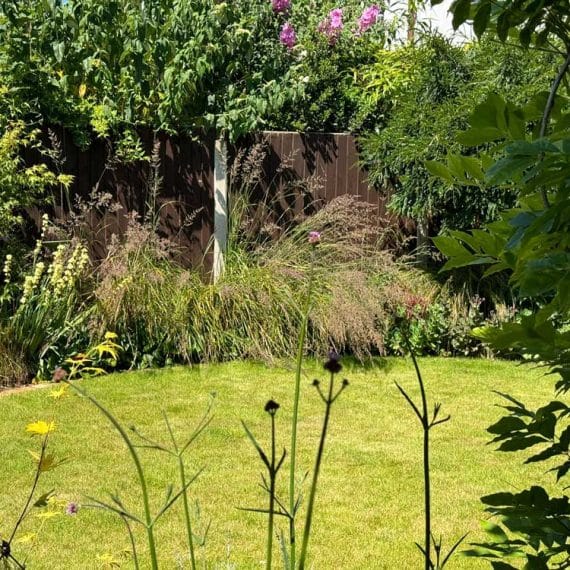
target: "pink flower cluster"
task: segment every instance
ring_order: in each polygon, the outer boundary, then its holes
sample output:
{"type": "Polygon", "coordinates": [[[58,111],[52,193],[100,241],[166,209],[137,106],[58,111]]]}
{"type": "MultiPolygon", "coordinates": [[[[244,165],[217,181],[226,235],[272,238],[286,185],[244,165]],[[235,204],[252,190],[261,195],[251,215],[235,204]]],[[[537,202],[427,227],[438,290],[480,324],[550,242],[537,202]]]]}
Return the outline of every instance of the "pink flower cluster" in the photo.
{"type": "Polygon", "coordinates": [[[291,5],[291,0],[272,0],[272,4],[273,10],[276,13],[286,13],[289,9],[291,5]]]}
{"type": "Polygon", "coordinates": [[[333,45],[337,42],[344,27],[343,20],[343,10],[340,8],[332,9],[329,14],[325,19],[321,21],[317,30],[327,36],[330,45],[333,45]]]}
{"type": "Polygon", "coordinates": [[[380,8],[377,4],[373,4],[364,10],[358,21],[358,34],[362,34],[372,27],[378,20],[380,13],[380,8]]]}
{"type": "MultiPolygon", "coordinates": [[[[318,31],[326,36],[330,45],[336,44],[344,28],[343,18],[344,14],[342,8],[335,8],[329,12],[326,18],[321,21],[318,26],[318,31]]],[[[355,34],[360,35],[364,33],[377,23],[381,13],[380,7],[376,4],[373,4],[364,9],[358,21],[358,26],[355,34]]],[[[295,46],[297,41],[296,32],[294,28],[289,22],[285,22],[281,29],[279,37],[281,44],[290,50],[295,46]]],[[[277,14],[286,14],[291,7],[291,0],[271,0],[273,11],[277,14]]]]}
{"type": "Polygon", "coordinates": [[[296,42],[296,33],[294,28],[289,22],[285,22],[281,28],[280,37],[280,42],[289,49],[291,49],[295,46],[296,42]]]}
{"type": "MultiPolygon", "coordinates": [[[[291,50],[296,44],[296,33],[294,27],[289,22],[285,22],[281,28],[279,37],[281,44],[291,50]]],[[[271,0],[273,10],[275,14],[287,14],[291,6],[291,0],[271,0]]]]}
{"type": "MultiPolygon", "coordinates": [[[[318,27],[318,31],[327,37],[330,45],[336,44],[344,27],[343,18],[343,12],[342,8],[336,8],[331,10],[327,17],[321,21],[318,27]]],[[[364,9],[358,21],[358,27],[356,31],[358,35],[362,34],[371,28],[378,21],[381,11],[380,7],[375,3],[364,9]]]]}

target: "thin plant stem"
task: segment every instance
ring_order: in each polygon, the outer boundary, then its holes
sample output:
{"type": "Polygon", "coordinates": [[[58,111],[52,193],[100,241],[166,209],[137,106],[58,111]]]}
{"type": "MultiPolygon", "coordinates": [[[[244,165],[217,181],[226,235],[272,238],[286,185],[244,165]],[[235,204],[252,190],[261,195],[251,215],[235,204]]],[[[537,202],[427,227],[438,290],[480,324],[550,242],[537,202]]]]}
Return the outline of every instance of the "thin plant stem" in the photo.
{"type": "MultiPolygon", "coordinates": [[[[561,66],[552,84],[544,111],[542,116],[539,137],[542,138],[546,135],[549,121],[554,105],[556,94],[564,77],[570,66],[570,50],[569,50],[564,61],[561,66]]],[[[540,192],[545,208],[549,208],[550,204],[546,190],[543,188],[540,192]]]]}
{"type": "Polygon", "coordinates": [[[129,538],[131,544],[131,548],[135,570],[139,570],[140,566],[139,567],[138,556],[136,547],[136,543],[132,529],[128,520],[125,516],[120,516],[126,526],[129,538]]]}
{"type": "MultiPolygon", "coordinates": [[[[162,413],[173,445],[174,453],[178,461],[179,473],[181,484],[181,488],[185,490],[182,495],[189,550],[192,570],[196,570],[196,563],[192,525],[188,501],[186,477],[183,456],[185,449],[180,450],[173,432],[170,422],[166,413],[162,413]]],[[[200,423],[196,432],[199,435],[202,425],[207,425],[205,419],[209,413],[209,408],[203,419],[200,423]]],[[[189,442],[193,441],[192,437],[189,442]]]]}
{"type": "Polygon", "coordinates": [[[9,558],[11,560],[16,564],[19,569],[24,570],[25,570],[25,566],[18,561],[14,556],[10,555],[9,558]]]}
{"type": "Polygon", "coordinates": [[[94,404],[110,422],[119,433],[126,444],[136,469],[139,480],[143,501],[145,516],[147,536],[151,560],[151,564],[152,570],[158,570],[158,560],[153,529],[153,520],[150,509],[150,505],[146,480],[141,462],[135,447],[122,426],[110,412],[93,397],[70,381],[64,381],[75,390],[94,404]]]}
{"type": "Polygon", "coordinates": [[[197,566],[196,565],[195,553],[193,536],[191,519],[187,493],[187,488],[184,463],[182,455],[178,455],[179,470],[182,489],[185,489],[182,495],[186,525],[189,550],[190,554],[192,570],[196,570],[197,566]]]}
{"type": "Polygon", "coordinates": [[[269,500],[268,529],[267,548],[266,565],[266,569],[270,570],[272,565],[273,538],[274,526],[275,494],[276,472],[275,468],[276,456],[275,427],[275,415],[271,414],[271,462],[269,472],[270,477],[269,500]]]}
{"type": "Polygon", "coordinates": [[[291,516],[290,521],[290,569],[295,570],[296,566],[296,533],[295,526],[296,504],[296,488],[295,484],[296,468],[296,453],[297,433],[302,367],[304,348],[307,331],[310,310],[314,275],[315,248],[313,246],[312,250],[309,271],[309,278],[306,299],[301,327],[299,334],[296,361],[296,367],[291,436],[291,454],[289,484],[289,511],[291,516]]]}
{"type": "Polygon", "coordinates": [[[303,534],[303,538],[299,562],[299,570],[304,570],[305,566],[311,527],[317,486],[328,427],[331,408],[334,400],[333,396],[334,382],[334,373],[330,373],[330,377],[328,397],[325,401],[326,405],[325,413],[318,450],[316,458],[315,465],[308,503],[307,509],[306,520],[303,534]]]}
{"type": "Polygon", "coordinates": [[[49,432],[47,432],[43,440],[38,464],[31,489],[24,507],[14,527],[8,543],[11,544],[19,528],[26,516],[37,487],[42,472],[41,470],[47,447],[49,432]]]}
{"type": "Polygon", "coordinates": [[[429,450],[429,434],[430,430],[428,406],[427,405],[427,398],[424,384],[420,369],[413,351],[408,342],[408,347],[415,369],[420,389],[422,405],[421,421],[423,430],[423,464],[424,486],[424,498],[425,532],[424,542],[425,556],[425,570],[430,570],[431,566],[431,489],[430,471],[429,450]]]}

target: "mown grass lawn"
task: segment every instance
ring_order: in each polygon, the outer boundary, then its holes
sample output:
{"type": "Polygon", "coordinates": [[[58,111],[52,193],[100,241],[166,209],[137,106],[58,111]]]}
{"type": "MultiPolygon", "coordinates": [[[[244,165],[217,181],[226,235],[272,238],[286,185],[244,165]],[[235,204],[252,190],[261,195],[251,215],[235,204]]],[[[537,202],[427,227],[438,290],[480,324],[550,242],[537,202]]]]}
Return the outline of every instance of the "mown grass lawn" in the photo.
{"type": "MultiPolygon", "coordinates": [[[[188,458],[192,468],[207,467],[190,492],[199,501],[204,521],[212,519],[206,545],[198,554],[209,568],[262,568],[264,557],[265,517],[238,510],[240,506],[265,506],[266,499],[259,487],[260,464],[239,422],[243,418],[261,441],[266,442],[268,419],[262,408],[270,397],[282,404],[279,414],[279,439],[287,447],[294,375],[288,369],[239,362],[227,364],[120,374],[82,382],[83,386],[114,412],[126,425],[134,424],[152,438],[166,438],[161,412],[166,409],[178,434],[189,433],[206,406],[211,392],[218,393],[214,422],[193,447],[188,458]]],[[[388,359],[366,368],[347,365],[344,372],[352,384],[335,405],[319,491],[310,554],[314,569],[413,569],[422,567],[414,541],[422,538],[421,436],[416,419],[394,386],[395,379],[417,394],[410,360],[388,359]]],[[[485,428],[500,415],[494,390],[506,391],[534,405],[549,400],[552,382],[537,371],[511,363],[479,360],[433,358],[420,360],[432,401],[441,401],[453,420],[434,431],[433,456],[434,527],[449,543],[468,530],[475,540],[483,515],[478,497],[492,491],[523,488],[532,481],[551,482],[543,466],[522,465],[523,455],[498,453],[489,445],[485,428]]],[[[56,489],[61,498],[86,503],[86,496],[102,497],[108,491],[119,491],[125,503],[136,509],[139,503],[135,474],[121,440],[91,403],[73,395],[55,403],[48,388],[0,395],[0,531],[6,532],[20,509],[34,469],[27,450],[37,444],[24,431],[30,421],[55,418],[57,425],[50,448],[68,461],[42,479],[41,490],[56,489]]],[[[99,510],[80,509],[78,516],[60,516],[46,521],[30,553],[29,570],[102,568],[101,555],[118,553],[128,545],[121,521],[99,510]]],[[[309,381],[321,372],[316,362],[308,366],[302,394],[299,463],[303,471],[311,469],[322,417],[322,404],[309,381]]],[[[157,528],[162,568],[180,568],[185,555],[180,506],[175,508],[157,528]]],[[[154,505],[161,503],[168,483],[177,481],[174,462],[162,453],[144,452],[154,505]]],[[[450,568],[488,568],[484,563],[458,556],[450,568]]],[[[23,533],[37,529],[41,519],[30,520],[23,533]]],[[[285,486],[286,468],[280,482],[285,486]]]]}

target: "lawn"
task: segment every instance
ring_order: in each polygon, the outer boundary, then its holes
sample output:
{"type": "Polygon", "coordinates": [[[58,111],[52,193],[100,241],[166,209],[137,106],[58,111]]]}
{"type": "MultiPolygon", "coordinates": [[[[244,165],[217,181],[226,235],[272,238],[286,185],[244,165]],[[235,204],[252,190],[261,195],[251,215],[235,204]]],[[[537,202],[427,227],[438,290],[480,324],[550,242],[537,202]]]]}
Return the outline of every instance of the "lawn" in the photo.
{"type": "MultiPolygon", "coordinates": [[[[287,447],[293,376],[290,370],[240,362],[227,364],[119,374],[81,382],[84,387],[106,405],[127,425],[134,424],[152,438],[166,438],[160,410],[167,410],[177,434],[189,433],[207,405],[210,392],[217,392],[216,414],[210,427],[195,444],[188,457],[191,468],[207,467],[190,492],[199,502],[203,521],[211,520],[206,546],[198,552],[209,568],[261,568],[264,558],[265,516],[242,511],[236,507],[265,506],[266,500],[259,486],[260,463],[240,424],[243,418],[262,442],[267,442],[268,419],[262,408],[270,397],[282,404],[278,417],[280,442],[287,447]]],[[[352,384],[334,406],[309,554],[315,569],[405,569],[422,568],[414,541],[422,538],[421,436],[415,417],[395,387],[395,379],[417,394],[410,360],[389,359],[365,368],[347,365],[344,372],[352,384]]],[[[552,383],[538,372],[511,363],[480,360],[431,358],[420,360],[432,402],[438,400],[453,419],[434,431],[433,454],[434,529],[449,543],[469,530],[475,540],[483,514],[478,497],[492,491],[522,488],[532,481],[551,482],[544,466],[522,465],[523,454],[494,453],[484,429],[500,415],[494,390],[506,391],[534,405],[550,399],[552,383]]],[[[126,503],[136,508],[138,498],[135,475],[121,440],[91,403],[73,395],[55,403],[48,388],[0,395],[0,530],[7,530],[20,509],[33,472],[28,449],[36,445],[24,431],[28,422],[53,417],[58,425],[51,442],[52,450],[68,461],[42,479],[41,490],[55,489],[64,500],[86,503],[86,496],[100,496],[118,490],[126,503]]],[[[59,516],[46,521],[30,553],[29,569],[101,569],[103,554],[117,554],[128,545],[122,524],[111,515],[94,509],[80,509],[77,516],[59,516]]],[[[322,371],[314,364],[308,366],[302,394],[299,463],[302,471],[311,469],[322,418],[322,404],[309,381],[322,371]]],[[[157,527],[162,568],[180,568],[185,546],[178,506],[157,527]]],[[[154,505],[159,506],[169,482],[176,482],[175,463],[164,454],[144,453],[154,505]]],[[[458,556],[449,568],[489,568],[487,564],[458,556]]],[[[33,531],[43,520],[30,520],[24,532],[33,531]]],[[[285,486],[286,468],[280,482],[285,486]]]]}

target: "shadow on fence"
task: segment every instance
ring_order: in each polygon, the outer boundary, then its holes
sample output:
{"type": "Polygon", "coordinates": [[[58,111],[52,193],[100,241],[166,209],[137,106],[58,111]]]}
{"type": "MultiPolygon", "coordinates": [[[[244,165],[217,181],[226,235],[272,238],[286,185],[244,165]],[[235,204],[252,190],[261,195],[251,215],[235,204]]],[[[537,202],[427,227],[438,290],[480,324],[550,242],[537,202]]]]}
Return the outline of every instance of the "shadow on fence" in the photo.
{"type": "MultiPolygon", "coordinates": [[[[108,141],[97,139],[86,149],[81,149],[74,142],[71,134],[59,128],[45,130],[46,142],[58,152],[51,166],[75,178],[68,195],[62,192],[56,195],[52,213],[62,222],[69,221],[81,209],[89,211],[85,229],[94,258],[103,258],[113,235],[123,235],[128,225],[129,216],[134,213],[142,219],[156,216],[158,232],[177,246],[179,261],[186,265],[211,265],[210,246],[214,219],[214,135],[206,134],[196,137],[172,135],[143,130],[139,133],[144,153],[153,159],[124,164],[115,159],[116,153],[108,141]],[[160,191],[154,195],[158,176],[160,191]]],[[[309,214],[339,195],[350,194],[376,206],[379,230],[398,221],[387,215],[386,204],[388,197],[369,186],[366,171],[361,167],[354,137],[346,134],[273,132],[263,132],[243,139],[228,149],[230,186],[240,186],[244,163],[256,152],[261,168],[257,171],[252,198],[271,207],[274,222],[286,216],[299,218],[309,214]]],[[[32,209],[30,213],[35,222],[39,222],[40,212],[32,209]]],[[[41,158],[32,153],[25,156],[28,163],[41,158]]]]}

